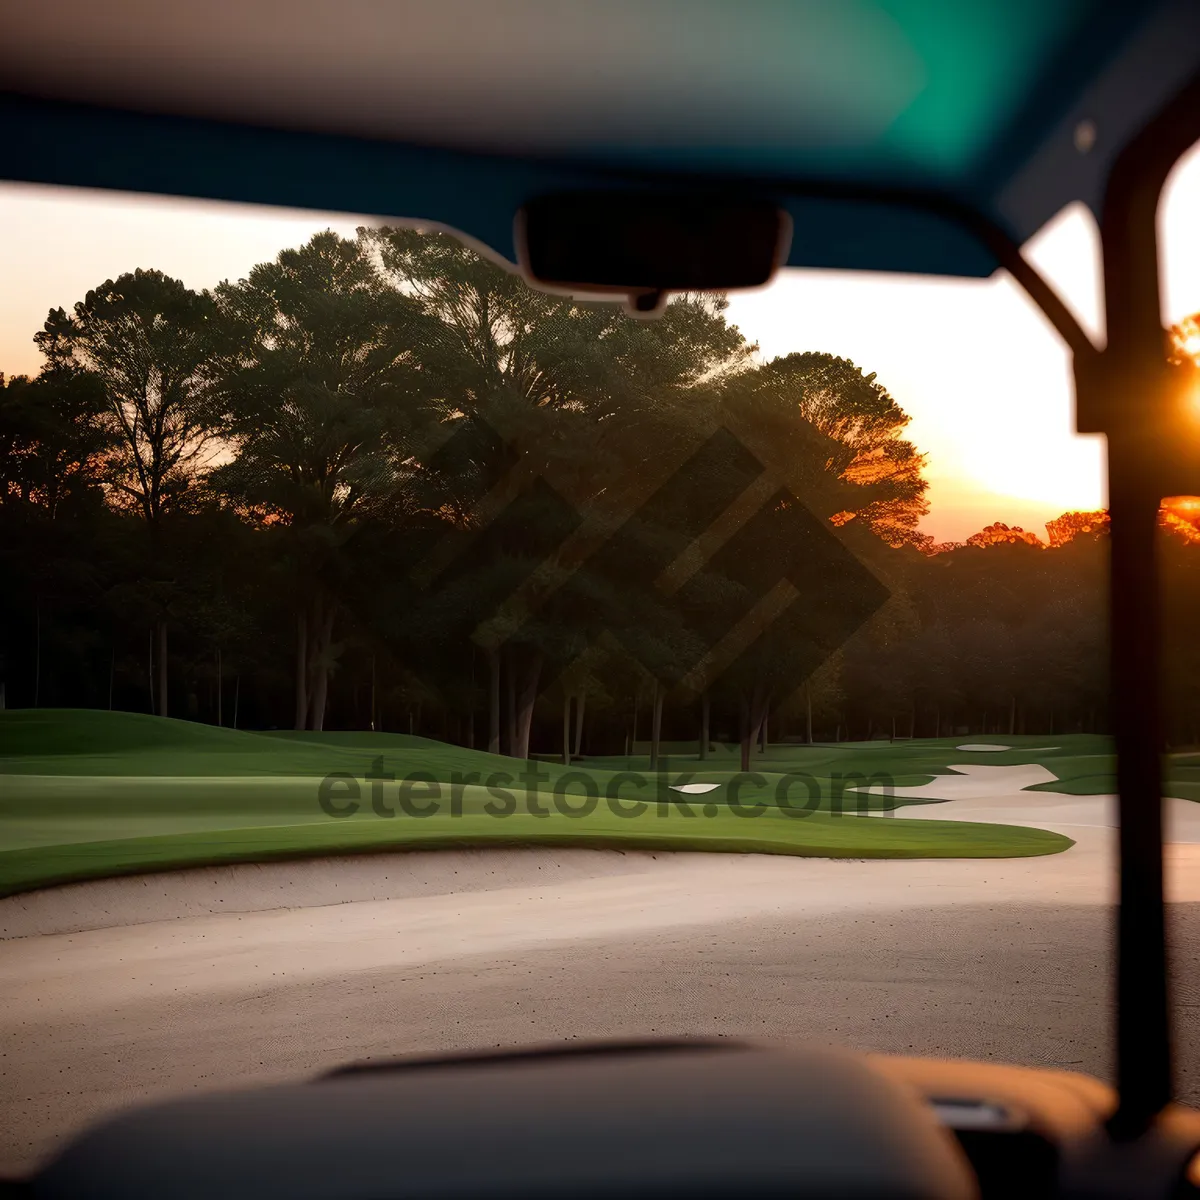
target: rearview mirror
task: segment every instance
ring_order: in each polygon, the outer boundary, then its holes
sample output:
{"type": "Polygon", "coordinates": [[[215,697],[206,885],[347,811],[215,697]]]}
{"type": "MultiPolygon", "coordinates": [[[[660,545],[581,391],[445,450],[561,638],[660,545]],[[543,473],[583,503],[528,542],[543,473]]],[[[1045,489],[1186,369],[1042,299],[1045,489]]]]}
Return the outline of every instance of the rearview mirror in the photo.
{"type": "Polygon", "coordinates": [[[517,244],[520,261],[531,282],[553,289],[627,295],[636,312],[654,312],[669,291],[720,291],[765,285],[788,254],[791,235],[791,219],[773,203],[759,199],[700,194],[667,195],[649,192],[597,191],[552,194],[529,201],[517,217],[517,244]]]}

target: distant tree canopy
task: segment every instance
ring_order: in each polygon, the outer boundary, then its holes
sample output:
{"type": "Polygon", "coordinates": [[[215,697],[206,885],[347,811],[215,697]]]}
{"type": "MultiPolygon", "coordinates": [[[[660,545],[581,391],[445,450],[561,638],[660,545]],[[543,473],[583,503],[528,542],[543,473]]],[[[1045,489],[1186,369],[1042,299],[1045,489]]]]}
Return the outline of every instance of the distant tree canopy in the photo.
{"type": "Polygon", "coordinates": [[[927,484],[921,474],[926,461],[901,434],[910,419],[872,374],[865,374],[851,362],[823,353],[793,353],[764,364],[752,375],[751,385],[769,393],[833,441],[835,449],[828,466],[842,478],[869,489],[860,508],[842,515],[845,521],[855,517],[889,544],[897,547],[913,540],[919,520],[929,512],[924,494],[927,484]]]}
{"type": "Polygon", "coordinates": [[[1063,546],[1078,537],[1088,536],[1094,538],[1106,535],[1110,518],[1105,510],[1096,511],[1073,511],[1065,513],[1047,523],[1046,527],[1050,547],[1063,546]]]}
{"type": "MultiPolygon", "coordinates": [[[[723,296],[679,295],[657,321],[632,320],[613,306],[540,293],[446,234],[380,227],[347,239],[327,231],[207,293],[143,268],[102,283],[68,311],[54,309],[35,338],[46,359],[38,377],[0,380],[0,568],[5,572],[3,679],[8,704],[115,706],[247,726],[387,728],[426,733],[511,754],[617,752],[635,742],[711,736],[742,741],[743,762],[766,735],[821,738],[1105,728],[1103,594],[1107,514],[1067,512],[1038,534],[995,522],[958,545],[937,546],[917,528],[928,510],[923,457],[904,436],[909,419],[879,380],[847,360],[813,351],[765,362],[731,323],[723,296]]],[[[1172,627],[1185,628],[1200,596],[1200,502],[1175,497],[1163,507],[1172,627]]],[[[1177,739],[1200,740],[1200,668],[1189,639],[1172,661],[1177,739]]],[[[1192,354],[1197,318],[1174,331],[1177,352],[1192,354]]]]}
{"type": "Polygon", "coordinates": [[[54,518],[103,501],[104,489],[109,480],[116,438],[108,422],[105,392],[95,376],[67,366],[50,366],[35,380],[19,377],[6,381],[0,376],[0,484],[4,502],[35,507],[54,518]]]}
{"type": "Polygon", "coordinates": [[[965,544],[974,547],[982,547],[1001,544],[1026,544],[1040,547],[1044,544],[1035,533],[1025,531],[1019,526],[1010,527],[1002,522],[997,522],[968,537],[965,544]]]}

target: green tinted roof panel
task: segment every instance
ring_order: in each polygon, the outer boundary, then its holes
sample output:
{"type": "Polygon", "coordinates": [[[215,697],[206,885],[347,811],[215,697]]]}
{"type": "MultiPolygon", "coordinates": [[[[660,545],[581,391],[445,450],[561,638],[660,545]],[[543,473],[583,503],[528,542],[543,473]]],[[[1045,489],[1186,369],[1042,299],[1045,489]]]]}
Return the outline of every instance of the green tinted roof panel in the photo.
{"type": "Polygon", "coordinates": [[[1200,0],[530,0],[292,1],[286,23],[271,0],[128,0],[119,6],[64,0],[53,6],[10,5],[0,18],[2,173],[15,178],[316,207],[443,222],[513,258],[513,214],[528,197],[559,187],[672,186],[685,176],[781,195],[797,186],[813,197],[787,201],[798,226],[791,263],[970,275],[989,274],[995,261],[944,217],[913,212],[912,197],[935,197],[945,212],[969,209],[1022,242],[1071,200],[1098,207],[1108,166],[1128,136],[1200,69],[1200,0]]]}

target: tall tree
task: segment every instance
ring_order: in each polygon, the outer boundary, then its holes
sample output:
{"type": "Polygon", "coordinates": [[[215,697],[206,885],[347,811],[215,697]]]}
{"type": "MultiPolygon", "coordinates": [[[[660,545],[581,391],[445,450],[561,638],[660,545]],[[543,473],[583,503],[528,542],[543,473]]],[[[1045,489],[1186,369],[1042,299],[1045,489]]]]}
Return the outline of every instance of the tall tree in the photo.
{"type": "MultiPolygon", "coordinates": [[[[68,316],[63,308],[52,310],[36,340],[53,371],[82,370],[98,380],[104,392],[106,422],[116,444],[109,477],[111,502],[139,513],[148,525],[148,564],[162,563],[164,550],[160,524],[168,514],[186,505],[218,433],[204,372],[212,349],[212,301],[159,271],[139,269],[93,288],[68,316]]],[[[158,666],[158,712],[168,714],[168,651],[169,581],[159,581],[154,589],[162,598],[156,623],[158,666]]]]}
{"type": "MultiPolygon", "coordinates": [[[[477,525],[484,499],[507,479],[510,499],[523,490],[536,509],[497,536],[476,542],[476,595],[494,598],[531,579],[525,607],[534,609],[572,574],[574,564],[557,552],[566,543],[553,505],[557,496],[602,528],[606,515],[626,511],[652,457],[672,461],[680,437],[695,439],[695,420],[680,422],[687,394],[743,364],[752,348],[725,319],[723,298],[683,297],[672,303],[658,322],[631,321],[612,304],[586,304],[532,290],[521,278],[476,254],[451,236],[404,229],[378,229],[360,235],[400,294],[413,300],[432,323],[420,348],[430,404],[441,413],[445,438],[432,465],[450,481],[445,509],[461,529],[477,525]],[[544,503],[537,500],[537,480],[549,481],[544,503]]],[[[510,679],[487,689],[493,706],[505,695],[513,696],[511,754],[527,756],[533,708],[547,660],[561,667],[599,631],[582,606],[568,605],[506,629],[507,646],[490,661],[510,679]]],[[[489,713],[489,729],[500,728],[499,713],[489,713]]],[[[480,610],[471,626],[498,614],[480,610]]]]}
{"type": "Polygon", "coordinates": [[[218,387],[235,456],[213,473],[213,488],[236,499],[246,515],[274,538],[285,576],[295,596],[295,727],[322,729],[331,674],[340,650],[334,638],[351,576],[353,541],[366,520],[392,520],[396,506],[404,507],[415,472],[406,466],[412,414],[402,402],[412,395],[418,372],[412,349],[418,316],[409,300],[384,284],[374,264],[356,243],[326,231],[253,270],[240,284],[222,284],[215,293],[222,320],[223,350],[218,363],[218,387]]]}
{"type": "Polygon", "coordinates": [[[69,367],[46,370],[36,378],[0,379],[0,577],[5,581],[0,591],[0,708],[4,705],[10,675],[14,694],[37,704],[63,694],[46,668],[50,648],[60,645],[74,669],[76,694],[88,695],[88,673],[83,659],[99,635],[92,617],[111,571],[113,521],[104,507],[106,463],[113,442],[104,425],[104,396],[95,379],[69,367]]]}
{"type": "Polygon", "coordinates": [[[35,340],[53,368],[82,370],[96,378],[103,387],[109,427],[120,449],[110,479],[119,505],[122,499],[152,523],[183,502],[218,433],[204,372],[213,348],[212,300],[158,271],[138,269],[89,291],[68,316],[63,308],[52,310],[35,340]]]}

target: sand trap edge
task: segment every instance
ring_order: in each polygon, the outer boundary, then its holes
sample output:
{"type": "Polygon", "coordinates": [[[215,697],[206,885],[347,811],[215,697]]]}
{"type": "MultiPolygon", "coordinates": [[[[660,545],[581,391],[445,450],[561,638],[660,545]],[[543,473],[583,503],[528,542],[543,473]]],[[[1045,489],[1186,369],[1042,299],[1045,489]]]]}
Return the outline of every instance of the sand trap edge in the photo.
{"type": "Polygon", "coordinates": [[[574,879],[641,873],[655,868],[666,857],[676,857],[679,852],[582,848],[497,847],[388,852],[221,865],[125,875],[54,885],[0,898],[0,940],[90,930],[209,915],[324,906],[367,900],[381,900],[534,886],[574,879]]]}

